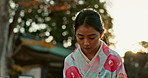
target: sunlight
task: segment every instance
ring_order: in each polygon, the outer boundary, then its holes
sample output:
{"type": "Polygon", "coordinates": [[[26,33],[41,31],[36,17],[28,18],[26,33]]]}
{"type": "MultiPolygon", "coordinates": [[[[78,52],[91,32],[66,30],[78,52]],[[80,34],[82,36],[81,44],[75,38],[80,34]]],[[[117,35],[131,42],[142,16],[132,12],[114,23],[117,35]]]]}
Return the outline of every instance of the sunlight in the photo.
{"type": "Polygon", "coordinates": [[[16,6],[16,5],[12,0],[10,3],[10,7],[14,9],[16,6]]]}
{"type": "Polygon", "coordinates": [[[141,45],[135,44],[133,44],[133,46],[132,44],[130,48],[129,46],[129,50],[130,50],[134,53],[138,53],[136,52],[140,51],[141,47],[142,49],[141,45]]]}
{"type": "Polygon", "coordinates": [[[45,38],[45,42],[49,43],[53,40],[53,36],[49,36],[46,40],[45,38]]]}
{"type": "Polygon", "coordinates": [[[18,28],[14,28],[13,31],[14,33],[18,33],[19,31],[19,29],[18,28]]]}
{"type": "MultiPolygon", "coordinates": [[[[130,0],[112,0],[112,5],[107,7],[109,13],[112,17],[114,19],[113,22],[113,28],[115,36],[115,40],[118,42],[115,45],[115,51],[116,51],[123,57],[125,52],[127,51],[131,51],[135,53],[143,48],[141,47],[143,46],[138,45],[138,42],[144,41],[148,41],[148,35],[147,37],[148,29],[148,25],[147,21],[148,15],[148,11],[147,9],[148,5],[145,4],[148,2],[147,0],[130,0]],[[126,3],[126,7],[125,5],[126,3]]],[[[100,1],[105,1],[103,0],[102,0],[100,1]]]]}

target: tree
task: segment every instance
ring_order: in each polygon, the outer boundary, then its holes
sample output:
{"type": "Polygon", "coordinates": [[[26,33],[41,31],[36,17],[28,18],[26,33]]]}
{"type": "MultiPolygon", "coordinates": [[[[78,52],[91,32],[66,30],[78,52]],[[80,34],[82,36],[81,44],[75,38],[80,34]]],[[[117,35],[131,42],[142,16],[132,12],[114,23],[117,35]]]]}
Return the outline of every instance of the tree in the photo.
{"type": "MultiPolygon", "coordinates": [[[[17,9],[20,6],[24,7],[23,8],[20,12],[20,17],[18,17],[19,22],[16,21],[17,23],[15,28],[19,30],[19,33],[29,33],[29,34],[34,36],[37,38],[41,38],[47,40],[45,39],[53,38],[54,42],[59,42],[63,44],[72,43],[64,47],[73,46],[75,45],[75,39],[73,31],[73,26],[74,15],[79,11],[85,8],[86,8],[90,7],[95,9],[100,12],[104,22],[104,26],[106,30],[103,40],[109,45],[113,44],[109,41],[112,36],[113,38],[112,29],[112,19],[105,8],[105,2],[101,2],[98,0],[90,0],[92,1],[84,0],[76,0],[78,1],[70,0],[54,0],[44,1],[34,0],[28,1],[24,0],[20,1],[18,0],[14,0],[14,3],[19,6],[15,8],[17,9]]],[[[15,26],[11,26],[13,30],[14,27],[15,26]]],[[[48,42],[50,42],[49,40],[48,42]]]]}
{"type": "Polygon", "coordinates": [[[8,5],[8,0],[0,0],[0,13],[1,11],[0,16],[0,76],[4,77],[5,78],[6,75],[5,70],[7,70],[5,64],[6,64],[6,60],[7,48],[8,32],[9,24],[8,22],[9,18],[8,7],[9,3],[8,5]]]}
{"type": "MultiPolygon", "coordinates": [[[[108,40],[113,37],[112,30],[113,25],[112,24],[112,19],[110,15],[108,13],[105,7],[105,2],[101,2],[98,0],[2,0],[0,4],[0,11],[2,12],[0,15],[0,23],[3,23],[1,27],[0,35],[1,40],[0,43],[2,47],[0,55],[2,54],[6,55],[5,54],[8,56],[3,56],[4,59],[5,57],[7,61],[4,62],[6,62],[10,61],[9,63],[13,60],[9,57],[13,54],[13,52],[21,45],[19,44],[16,45],[17,40],[21,37],[19,36],[25,36],[26,34],[30,36],[30,38],[39,39],[45,40],[47,42],[51,42],[55,44],[56,44],[56,42],[62,43],[64,47],[67,47],[74,46],[76,41],[75,41],[74,37],[73,28],[73,22],[75,17],[74,15],[79,11],[85,8],[93,8],[100,12],[101,15],[103,20],[106,31],[104,36],[103,39],[108,45],[114,44],[108,40]]],[[[3,62],[1,58],[1,65],[6,63],[3,62]]],[[[3,65],[6,66],[7,68],[7,65],[3,65]]],[[[7,69],[6,71],[3,72],[7,72],[7,69]]],[[[2,66],[0,67],[1,69],[2,67],[2,66]]]]}
{"type": "Polygon", "coordinates": [[[128,77],[131,78],[144,78],[148,76],[148,55],[147,51],[148,47],[148,43],[146,41],[142,41],[138,43],[140,43],[140,44],[143,48],[140,50],[135,54],[131,51],[127,51],[125,54],[124,59],[125,69],[126,67],[128,77]]]}
{"type": "Polygon", "coordinates": [[[138,43],[142,46],[142,49],[140,51],[148,52],[148,42],[144,41],[142,41],[138,43]]]}

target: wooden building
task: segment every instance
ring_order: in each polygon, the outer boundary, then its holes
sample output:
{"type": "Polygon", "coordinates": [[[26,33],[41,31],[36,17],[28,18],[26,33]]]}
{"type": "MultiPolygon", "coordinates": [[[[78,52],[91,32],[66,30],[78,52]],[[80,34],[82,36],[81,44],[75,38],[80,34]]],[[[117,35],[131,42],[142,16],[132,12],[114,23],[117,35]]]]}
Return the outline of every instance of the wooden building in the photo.
{"type": "MultiPolygon", "coordinates": [[[[51,43],[47,43],[42,40],[37,40],[29,38],[23,37],[20,38],[21,43],[19,47],[17,47],[17,48],[14,53],[13,53],[11,58],[12,58],[14,62],[13,63],[11,67],[10,74],[13,75],[12,72],[16,71],[20,72],[17,75],[17,77],[22,75],[27,76],[33,76],[35,78],[62,78],[63,65],[64,59],[67,55],[73,51],[73,49],[68,49],[63,47],[63,45],[59,43],[55,44],[51,43]],[[32,70],[36,70],[36,72],[31,72],[35,74],[27,73],[32,71],[34,71],[32,70]]],[[[15,77],[11,76],[11,78],[15,78],[16,76],[15,74],[15,77]]]]}

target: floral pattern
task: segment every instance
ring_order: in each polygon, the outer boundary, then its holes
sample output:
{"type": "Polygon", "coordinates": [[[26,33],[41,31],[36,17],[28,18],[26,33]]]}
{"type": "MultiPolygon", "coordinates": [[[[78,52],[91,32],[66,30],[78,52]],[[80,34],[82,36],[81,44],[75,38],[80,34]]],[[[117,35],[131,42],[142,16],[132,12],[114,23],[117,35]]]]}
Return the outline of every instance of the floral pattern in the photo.
{"type": "Polygon", "coordinates": [[[118,78],[128,78],[124,75],[126,74],[120,73],[119,73],[117,77],[118,78]]]}
{"type": "Polygon", "coordinates": [[[111,71],[109,72],[114,72],[117,68],[118,67],[120,62],[117,56],[115,55],[109,55],[104,65],[104,67],[105,69],[111,71]]]}
{"type": "Polygon", "coordinates": [[[109,47],[105,44],[103,44],[102,47],[102,49],[105,55],[108,56],[109,54],[109,47]]]}
{"type": "Polygon", "coordinates": [[[66,78],[82,78],[81,74],[79,72],[77,67],[76,66],[73,66],[69,67],[66,71],[65,76],[66,74],[66,78]]]}

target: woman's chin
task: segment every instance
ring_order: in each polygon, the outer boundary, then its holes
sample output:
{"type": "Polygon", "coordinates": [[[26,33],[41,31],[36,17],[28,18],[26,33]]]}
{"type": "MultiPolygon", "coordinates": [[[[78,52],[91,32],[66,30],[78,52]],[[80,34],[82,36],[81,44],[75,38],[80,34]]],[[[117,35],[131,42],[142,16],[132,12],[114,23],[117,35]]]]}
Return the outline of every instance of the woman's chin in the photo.
{"type": "Polygon", "coordinates": [[[90,49],[83,49],[83,52],[86,53],[91,53],[92,50],[90,49]]]}

